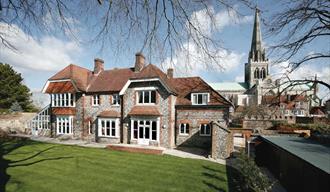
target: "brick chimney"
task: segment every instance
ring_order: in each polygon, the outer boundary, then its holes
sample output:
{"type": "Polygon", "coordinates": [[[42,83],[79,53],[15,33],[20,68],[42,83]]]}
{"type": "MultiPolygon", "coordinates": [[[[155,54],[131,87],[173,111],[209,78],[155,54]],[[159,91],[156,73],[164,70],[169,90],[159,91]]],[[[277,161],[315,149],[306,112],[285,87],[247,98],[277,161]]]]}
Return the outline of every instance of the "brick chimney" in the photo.
{"type": "Polygon", "coordinates": [[[173,78],[174,69],[172,68],[168,68],[167,71],[167,77],[169,78],[173,78]]]}
{"type": "Polygon", "coordinates": [[[104,62],[103,60],[99,58],[95,58],[94,61],[94,75],[96,75],[102,71],[104,71],[104,62]]]}
{"type": "Polygon", "coordinates": [[[143,54],[141,52],[137,52],[135,56],[136,56],[135,65],[134,71],[137,72],[141,71],[144,66],[145,62],[145,58],[143,54]]]}

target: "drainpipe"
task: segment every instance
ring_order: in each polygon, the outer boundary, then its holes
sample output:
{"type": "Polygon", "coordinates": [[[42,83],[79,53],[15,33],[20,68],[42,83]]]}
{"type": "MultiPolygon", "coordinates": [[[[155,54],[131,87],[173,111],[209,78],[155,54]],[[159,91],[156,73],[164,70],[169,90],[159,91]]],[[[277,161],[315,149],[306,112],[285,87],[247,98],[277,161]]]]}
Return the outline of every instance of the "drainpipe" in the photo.
{"type": "Polygon", "coordinates": [[[248,141],[247,140],[248,146],[248,158],[250,158],[250,143],[252,142],[248,141]]]}

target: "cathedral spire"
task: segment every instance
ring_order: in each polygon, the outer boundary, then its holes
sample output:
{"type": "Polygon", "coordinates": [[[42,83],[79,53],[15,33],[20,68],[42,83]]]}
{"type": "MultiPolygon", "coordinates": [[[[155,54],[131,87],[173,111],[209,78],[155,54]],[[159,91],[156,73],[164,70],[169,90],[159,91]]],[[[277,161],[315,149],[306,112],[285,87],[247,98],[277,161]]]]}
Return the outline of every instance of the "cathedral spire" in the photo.
{"type": "Polygon", "coordinates": [[[251,47],[249,55],[249,59],[252,59],[252,62],[262,62],[266,61],[265,55],[265,51],[262,46],[262,41],[260,24],[260,20],[259,16],[260,10],[257,8],[256,7],[255,16],[254,25],[253,30],[251,47]]]}

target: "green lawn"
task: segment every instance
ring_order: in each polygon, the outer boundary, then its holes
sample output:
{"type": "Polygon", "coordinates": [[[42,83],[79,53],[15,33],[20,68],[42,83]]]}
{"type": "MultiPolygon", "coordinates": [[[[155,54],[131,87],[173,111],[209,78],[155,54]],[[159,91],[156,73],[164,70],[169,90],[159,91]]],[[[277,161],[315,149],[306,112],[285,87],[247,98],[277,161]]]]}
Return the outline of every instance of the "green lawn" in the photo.
{"type": "Polygon", "coordinates": [[[202,160],[184,159],[166,155],[149,155],[133,153],[113,151],[105,149],[98,149],[42,143],[26,140],[28,141],[13,141],[1,142],[0,151],[1,155],[0,160],[0,191],[29,191],[34,192],[41,191],[45,191],[49,192],[54,191],[67,191],[71,192],[76,191],[91,191],[95,192],[106,191],[212,191],[229,191],[228,183],[232,183],[235,179],[227,176],[227,170],[226,166],[202,160]]]}

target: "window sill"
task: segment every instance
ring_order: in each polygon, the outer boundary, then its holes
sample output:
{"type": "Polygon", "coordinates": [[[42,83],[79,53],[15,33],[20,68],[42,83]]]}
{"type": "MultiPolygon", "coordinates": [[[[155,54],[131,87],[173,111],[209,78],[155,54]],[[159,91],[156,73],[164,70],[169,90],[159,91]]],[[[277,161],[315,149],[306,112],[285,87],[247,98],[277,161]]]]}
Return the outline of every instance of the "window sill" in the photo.
{"type": "Polygon", "coordinates": [[[200,134],[200,136],[204,137],[208,137],[212,135],[210,134],[200,134]]]}
{"type": "Polygon", "coordinates": [[[120,107],[120,104],[111,104],[112,107],[120,107]]]}
{"type": "Polygon", "coordinates": [[[179,136],[189,136],[189,134],[185,134],[179,133],[179,136]]]}
{"type": "Polygon", "coordinates": [[[155,103],[138,103],[135,105],[144,106],[154,106],[157,104],[155,103]]]}
{"type": "Polygon", "coordinates": [[[100,137],[100,135],[97,137],[108,138],[112,138],[116,139],[120,137],[117,136],[105,136],[101,135],[100,137]]]}

